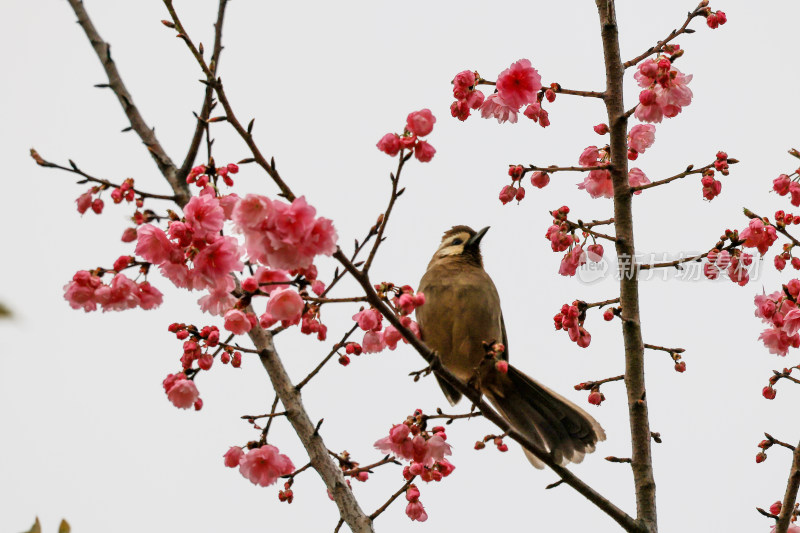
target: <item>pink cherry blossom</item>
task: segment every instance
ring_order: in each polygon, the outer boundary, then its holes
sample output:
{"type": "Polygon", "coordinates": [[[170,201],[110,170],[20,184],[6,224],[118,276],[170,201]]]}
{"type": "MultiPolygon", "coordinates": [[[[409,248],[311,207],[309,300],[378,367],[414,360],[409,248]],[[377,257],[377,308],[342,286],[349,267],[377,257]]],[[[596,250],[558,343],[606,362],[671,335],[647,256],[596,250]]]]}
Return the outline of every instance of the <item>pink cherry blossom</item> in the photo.
{"type": "Polygon", "coordinates": [[[181,254],[180,250],[170,241],[164,231],[157,227],[150,224],[146,224],[139,227],[137,231],[137,242],[135,253],[147,261],[158,265],[174,259],[180,260],[181,254]]]}
{"type": "Polygon", "coordinates": [[[102,279],[94,275],[87,271],[78,271],[73,277],[72,281],[64,286],[65,293],[64,297],[73,309],[83,309],[87,312],[96,310],[97,306],[95,299],[95,292],[99,287],[103,286],[102,279]]]}
{"type": "Polygon", "coordinates": [[[601,197],[612,198],[614,194],[613,184],[609,170],[593,170],[588,173],[583,182],[578,184],[578,188],[582,190],[586,190],[592,198],[597,198],[601,197]]]}
{"type": "Polygon", "coordinates": [[[271,485],[281,476],[290,474],[296,469],[290,459],[285,455],[279,453],[279,449],[270,445],[265,445],[258,448],[252,449],[241,459],[239,467],[242,475],[253,483],[265,487],[271,485]]]}
{"type": "Polygon", "coordinates": [[[383,350],[386,346],[381,334],[375,331],[367,331],[364,336],[362,343],[364,353],[377,353],[383,350]]]}
{"type": "MultiPolygon", "coordinates": [[[[631,187],[635,187],[651,183],[651,182],[644,173],[644,172],[639,169],[634,167],[629,170],[629,184],[631,187]]],[[[634,191],[634,194],[641,194],[642,190],[634,191]]]]}
{"type": "Polygon", "coordinates": [[[199,392],[196,386],[192,380],[189,380],[184,377],[176,380],[171,385],[166,392],[169,400],[176,407],[182,409],[188,409],[194,406],[195,402],[199,399],[199,392]]]}
{"type": "Polygon", "coordinates": [[[357,322],[360,328],[365,331],[380,331],[382,324],[382,317],[379,311],[373,308],[369,308],[361,311],[353,315],[352,319],[357,322]]]}
{"type": "Polygon", "coordinates": [[[285,289],[279,289],[272,292],[268,301],[266,311],[276,320],[282,320],[293,321],[299,318],[302,313],[304,306],[304,302],[298,293],[292,289],[287,288],[285,289]]]}
{"type": "Polygon", "coordinates": [[[443,438],[440,433],[436,433],[434,436],[427,440],[426,447],[426,453],[422,463],[427,466],[429,466],[438,461],[443,460],[446,455],[452,455],[451,447],[443,438]]]}
{"type": "Polygon", "coordinates": [[[771,246],[777,239],[777,235],[775,227],[769,224],[765,225],[761,219],[751,219],[747,227],[740,234],[740,238],[744,240],[743,246],[748,247],[756,247],[763,256],[771,246]]]}
{"type": "Polygon", "coordinates": [[[499,195],[499,199],[502,203],[504,205],[510,202],[515,199],[517,192],[517,188],[512,185],[505,185],[501,190],[499,195]]]}
{"type": "Polygon", "coordinates": [[[773,189],[781,196],[785,196],[790,190],[790,185],[792,182],[788,175],[782,173],[779,177],[773,180],[773,189]]]}
{"type": "Polygon", "coordinates": [[[394,455],[400,458],[409,460],[413,459],[413,445],[410,436],[410,428],[405,424],[397,424],[392,427],[388,436],[378,440],[374,443],[374,447],[385,453],[394,455]]]}
{"type": "Polygon", "coordinates": [[[501,124],[507,121],[513,123],[517,123],[517,109],[508,105],[500,96],[497,92],[486,98],[481,106],[481,116],[484,118],[495,118],[501,124]]]}
{"type": "Polygon", "coordinates": [[[600,156],[598,148],[595,146],[590,146],[585,148],[579,157],[579,164],[584,167],[595,166],[598,162],[600,156]]]}
{"type": "Polygon", "coordinates": [[[416,521],[423,522],[427,520],[428,516],[426,512],[422,503],[417,500],[408,504],[405,511],[407,515],[412,521],[416,521]]]}
{"type": "Polygon", "coordinates": [[[653,145],[655,138],[655,126],[651,124],[638,124],[632,127],[628,135],[628,147],[639,153],[644,153],[646,149],[653,145]]]}
{"type": "Polygon", "coordinates": [[[787,312],[784,317],[783,331],[785,331],[787,335],[791,336],[796,334],[800,328],[800,309],[794,308],[787,312]]]}
{"type": "Polygon", "coordinates": [[[236,304],[237,299],[229,293],[234,287],[234,283],[232,278],[230,278],[230,287],[226,284],[219,286],[214,286],[209,288],[209,293],[197,300],[201,310],[210,314],[217,316],[222,316],[236,304]]]}
{"type": "Polygon", "coordinates": [[[139,305],[142,309],[147,310],[153,309],[161,305],[163,301],[163,297],[162,293],[148,282],[145,281],[138,284],[139,294],[138,293],[139,305]]]}
{"type": "Polygon", "coordinates": [[[267,219],[272,212],[272,201],[268,198],[260,195],[252,194],[248,194],[237,202],[233,208],[231,218],[240,230],[245,230],[258,231],[262,229],[267,219]]]}
{"type": "Polygon", "coordinates": [[[225,329],[235,334],[240,335],[249,332],[252,327],[251,323],[244,312],[238,309],[231,309],[224,314],[224,325],[225,329]]]}
{"type": "Polygon", "coordinates": [[[84,214],[92,205],[93,191],[93,187],[86,192],[79,196],[76,200],[77,205],[77,209],[80,214],[84,214]]]}
{"type": "Polygon", "coordinates": [[[559,274],[565,276],[575,276],[578,267],[586,262],[585,255],[581,246],[576,246],[564,256],[560,264],[559,270],[559,274]]]}
{"type": "Polygon", "coordinates": [[[532,103],[536,100],[537,92],[542,88],[541,81],[541,77],[536,70],[531,65],[530,61],[526,59],[520,59],[499,75],[496,83],[496,87],[500,96],[508,106],[518,109],[524,105],[532,103]]]}
{"type": "Polygon", "coordinates": [[[425,141],[418,141],[414,148],[414,154],[417,159],[421,162],[427,162],[431,161],[436,151],[432,145],[425,141]]]}
{"type": "Polygon", "coordinates": [[[217,284],[225,283],[231,272],[240,272],[244,267],[241,258],[242,251],[236,239],[225,235],[203,248],[193,259],[195,274],[204,286],[212,287],[217,284]]]}
{"type": "Polygon", "coordinates": [[[781,297],[781,293],[774,293],[768,296],[764,294],[756,295],[754,301],[756,307],[755,316],[762,319],[765,323],[771,323],[771,319],[777,309],[776,301],[775,300],[781,297]]]}
{"type": "Polygon", "coordinates": [[[239,466],[242,458],[245,454],[241,447],[237,446],[232,446],[224,455],[224,464],[226,467],[233,468],[239,466]]]}
{"type": "Polygon", "coordinates": [[[290,276],[285,270],[270,269],[266,267],[259,267],[256,271],[254,276],[259,285],[260,290],[269,295],[273,290],[290,287],[289,285],[279,284],[272,284],[277,282],[290,281],[290,276]]]}
{"type": "Polygon", "coordinates": [[[241,199],[237,194],[232,193],[227,195],[221,196],[218,199],[220,207],[223,209],[224,219],[227,220],[231,220],[233,215],[233,211],[240,201],[241,199]]]}
{"type": "Polygon", "coordinates": [[[376,146],[377,146],[379,150],[393,157],[399,153],[400,149],[400,141],[398,135],[393,133],[387,133],[380,139],[376,146]]]}
{"type": "Polygon", "coordinates": [[[791,336],[784,331],[775,327],[764,330],[760,335],[759,338],[769,350],[770,353],[782,356],[786,356],[790,347],[792,346],[794,338],[798,340],[794,342],[800,341],[800,337],[796,334],[791,336]]]}
{"type": "Polygon", "coordinates": [[[394,326],[389,325],[383,330],[382,335],[382,339],[385,345],[391,350],[395,350],[398,342],[403,339],[402,335],[399,332],[394,326]]]}
{"type": "Polygon", "coordinates": [[[225,213],[218,200],[214,197],[210,195],[193,196],[184,209],[184,213],[187,223],[195,235],[199,239],[203,239],[212,234],[218,234],[222,229],[225,218],[225,213]]]}
{"type": "Polygon", "coordinates": [[[634,115],[639,121],[645,122],[660,123],[663,119],[664,114],[660,106],[656,104],[651,105],[647,105],[640,103],[635,110],[634,115]]]}
{"type": "Polygon", "coordinates": [[[411,133],[421,137],[430,134],[436,121],[436,119],[428,108],[413,112],[408,115],[406,127],[411,133]]]}

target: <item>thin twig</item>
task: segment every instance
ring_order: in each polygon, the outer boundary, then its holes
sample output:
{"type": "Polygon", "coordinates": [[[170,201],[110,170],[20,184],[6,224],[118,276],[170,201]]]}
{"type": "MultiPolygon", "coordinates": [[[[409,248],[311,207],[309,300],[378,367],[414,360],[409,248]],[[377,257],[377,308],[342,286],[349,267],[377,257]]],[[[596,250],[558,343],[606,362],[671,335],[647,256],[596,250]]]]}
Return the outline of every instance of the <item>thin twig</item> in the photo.
{"type": "Polygon", "coordinates": [[[638,56],[632,59],[627,61],[623,64],[623,68],[626,69],[637,64],[644,59],[653,54],[661,52],[667,44],[682,34],[687,33],[692,33],[693,29],[687,32],[687,28],[690,22],[695,18],[703,15],[700,13],[701,5],[699,5],[696,9],[688,14],[687,18],[681,27],[677,30],[672,30],[668,36],[638,56]]]}
{"type": "MultiPolygon", "coordinates": [[[[98,183],[108,188],[119,188],[121,185],[112,182],[104,179],[92,176],[79,169],[75,163],[70,161],[71,167],[67,167],[44,160],[33,148],[30,151],[31,156],[39,166],[49,168],[53,168],[65,171],[82,176],[86,181],[98,183]]],[[[142,198],[150,198],[163,200],[176,201],[176,196],[172,196],[148,193],[132,187],[135,194],[142,198]]]]}
{"type": "Polygon", "coordinates": [[[373,521],[381,514],[402,494],[409,488],[416,476],[414,476],[409,480],[380,507],[368,517],[373,521]]]}
{"type": "Polygon", "coordinates": [[[333,348],[323,360],[295,387],[298,391],[302,389],[322,368],[337,352],[345,344],[347,340],[358,327],[356,322],[351,328],[333,348]]]}
{"type": "Polygon", "coordinates": [[[397,168],[395,173],[391,175],[392,190],[389,203],[382,217],[381,217],[376,239],[365,263],[361,270],[368,272],[371,266],[380,245],[382,244],[384,232],[394,205],[402,190],[398,194],[398,187],[399,181],[404,164],[412,155],[412,153],[404,154],[404,149],[399,152],[399,159],[397,168]]]}
{"type": "MultiPolygon", "coordinates": [[[[214,90],[210,85],[206,85],[203,102],[200,114],[197,117],[197,122],[189,148],[180,169],[178,170],[178,174],[181,179],[185,179],[189,173],[194,163],[204,132],[208,125],[207,121],[214,106],[213,100],[214,90]]],[[[210,64],[210,70],[215,75],[217,74],[222,48],[222,31],[225,12],[228,0],[219,0],[218,14],[217,19],[214,25],[215,31],[214,44],[210,64]]]]}

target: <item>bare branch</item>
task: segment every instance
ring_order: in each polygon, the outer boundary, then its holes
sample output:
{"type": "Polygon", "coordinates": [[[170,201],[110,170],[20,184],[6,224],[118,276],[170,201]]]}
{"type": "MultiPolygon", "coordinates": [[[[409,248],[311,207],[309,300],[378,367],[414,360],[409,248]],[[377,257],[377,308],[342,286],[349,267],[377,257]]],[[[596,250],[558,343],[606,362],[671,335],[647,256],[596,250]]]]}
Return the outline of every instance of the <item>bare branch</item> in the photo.
{"type": "Polygon", "coordinates": [[[156,137],[154,130],[147,125],[133,101],[132,97],[125,86],[110,53],[110,45],[101,38],[88,15],[81,0],[67,0],[77,16],[79,22],[103,66],[108,78],[108,85],[117,97],[129,121],[132,130],[136,132],[149,151],[159,169],[174,191],[177,203],[182,206],[187,202],[190,196],[188,185],[179,178],[177,168],[167,154],[156,137]]]}

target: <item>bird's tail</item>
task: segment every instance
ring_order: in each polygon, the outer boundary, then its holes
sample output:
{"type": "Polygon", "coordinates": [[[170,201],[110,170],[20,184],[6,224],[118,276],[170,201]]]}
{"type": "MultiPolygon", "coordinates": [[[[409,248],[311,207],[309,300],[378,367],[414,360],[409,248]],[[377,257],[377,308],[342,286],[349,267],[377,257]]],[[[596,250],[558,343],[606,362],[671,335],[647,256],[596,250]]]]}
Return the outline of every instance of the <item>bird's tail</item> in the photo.
{"type": "MultiPolygon", "coordinates": [[[[514,428],[552,455],[554,461],[559,464],[580,463],[585,455],[594,451],[597,442],[606,440],[605,432],[596,420],[582,409],[563,397],[537,382],[514,367],[508,366],[507,379],[499,380],[485,391],[489,399],[514,428]]],[[[545,465],[532,454],[526,451],[526,455],[534,467],[541,469],[545,465]]]]}

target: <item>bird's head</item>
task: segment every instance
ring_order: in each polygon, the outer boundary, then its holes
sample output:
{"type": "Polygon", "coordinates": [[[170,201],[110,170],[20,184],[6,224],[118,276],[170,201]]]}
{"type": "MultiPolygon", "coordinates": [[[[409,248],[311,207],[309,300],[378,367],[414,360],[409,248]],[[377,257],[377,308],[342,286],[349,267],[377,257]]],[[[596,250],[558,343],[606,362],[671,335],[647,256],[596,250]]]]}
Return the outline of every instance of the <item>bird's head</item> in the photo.
{"type": "Polygon", "coordinates": [[[480,249],[480,242],[490,227],[486,227],[477,232],[467,226],[460,225],[453,227],[444,233],[441,243],[433,257],[431,263],[443,260],[456,260],[465,261],[483,267],[480,249]]]}

